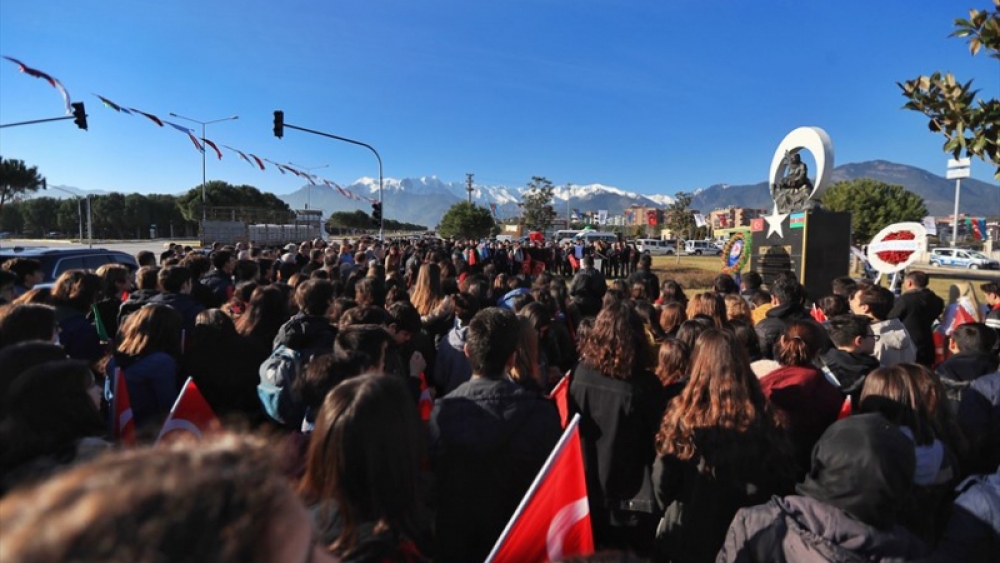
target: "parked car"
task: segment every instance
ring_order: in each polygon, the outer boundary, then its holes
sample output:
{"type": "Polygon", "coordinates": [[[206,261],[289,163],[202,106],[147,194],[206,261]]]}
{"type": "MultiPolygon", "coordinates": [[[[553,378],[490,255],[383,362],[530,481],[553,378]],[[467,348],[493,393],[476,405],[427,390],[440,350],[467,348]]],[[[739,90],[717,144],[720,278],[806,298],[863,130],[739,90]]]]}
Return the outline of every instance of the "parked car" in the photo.
{"type": "Polygon", "coordinates": [[[705,240],[698,240],[696,241],[690,240],[685,242],[685,254],[690,255],[720,255],[723,250],[717,246],[711,241],[705,240]]]}
{"type": "Polygon", "coordinates": [[[930,265],[936,267],[941,266],[962,267],[972,269],[981,269],[1000,270],[1000,261],[991,258],[980,252],[968,249],[954,248],[936,248],[931,250],[929,259],[930,265]]]}
{"type": "Polygon", "coordinates": [[[646,239],[636,239],[635,244],[637,249],[641,254],[656,255],[672,255],[676,254],[677,246],[676,240],[646,239]]]}
{"type": "Polygon", "coordinates": [[[29,258],[37,260],[41,263],[44,274],[44,280],[35,287],[50,287],[63,272],[74,269],[82,269],[96,271],[99,267],[109,263],[117,263],[125,265],[133,272],[138,269],[138,265],[133,256],[124,252],[99,248],[62,248],[40,247],[16,247],[0,249],[0,264],[10,259],[17,258],[29,258]]]}

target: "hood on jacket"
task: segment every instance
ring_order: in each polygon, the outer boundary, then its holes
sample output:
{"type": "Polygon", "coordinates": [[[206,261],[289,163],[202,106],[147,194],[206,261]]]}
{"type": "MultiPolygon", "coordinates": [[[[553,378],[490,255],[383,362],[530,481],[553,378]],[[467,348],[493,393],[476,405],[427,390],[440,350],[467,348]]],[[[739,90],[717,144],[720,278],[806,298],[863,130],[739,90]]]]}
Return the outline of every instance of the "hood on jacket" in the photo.
{"type": "Polygon", "coordinates": [[[464,351],[468,329],[468,326],[459,326],[456,318],[456,326],[448,333],[447,338],[448,344],[457,350],[464,351]]]}
{"type": "Polygon", "coordinates": [[[847,393],[854,391],[869,373],[880,367],[880,362],[875,356],[868,354],[859,354],[833,348],[821,355],[823,360],[837,378],[842,392],[847,393]]]}
{"type": "Polygon", "coordinates": [[[879,347],[897,350],[903,350],[911,345],[911,339],[902,322],[898,319],[888,319],[888,320],[872,323],[871,327],[874,334],[880,336],[879,347]]]}
{"type": "Polygon", "coordinates": [[[877,413],[852,416],[831,425],[822,436],[813,450],[811,468],[804,482],[797,487],[798,493],[828,504],[846,512],[864,523],[882,530],[889,528],[895,524],[900,505],[909,491],[914,479],[916,463],[913,443],[894,425],[877,413]]]}
{"type": "Polygon", "coordinates": [[[280,328],[274,340],[273,347],[283,345],[291,349],[300,351],[328,345],[331,352],[335,333],[335,330],[325,317],[299,314],[284,323],[280,328]]]}
{"type": "Polygon", "coordinates": [[[946,360],[937,367],[936,371],[944,378],[962,382],[970,382],[980,377],[997,371],[1000,360],[996,355],[987,353],[959,353],[946,360]]]}

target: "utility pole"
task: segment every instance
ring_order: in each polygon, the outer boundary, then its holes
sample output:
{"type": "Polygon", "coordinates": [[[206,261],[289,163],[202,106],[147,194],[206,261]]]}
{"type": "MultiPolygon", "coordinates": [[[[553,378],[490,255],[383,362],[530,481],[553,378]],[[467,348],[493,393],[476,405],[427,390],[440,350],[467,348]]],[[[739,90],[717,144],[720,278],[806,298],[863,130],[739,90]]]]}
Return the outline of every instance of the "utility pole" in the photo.
{"type": "Polygon", "coordinates": [[[472,205],[472,195],[474,190],[473,185],[473,181],[474,173],[466,173],[467,181],[466,190],[468,194],[468,203],[472,205]]]}

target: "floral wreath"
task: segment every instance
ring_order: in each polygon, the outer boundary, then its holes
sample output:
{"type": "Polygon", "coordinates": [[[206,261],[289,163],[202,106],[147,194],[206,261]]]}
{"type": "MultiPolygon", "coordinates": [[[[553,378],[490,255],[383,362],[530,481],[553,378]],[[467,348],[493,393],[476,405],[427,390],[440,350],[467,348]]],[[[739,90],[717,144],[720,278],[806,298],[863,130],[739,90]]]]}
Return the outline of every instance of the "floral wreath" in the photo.
{"type": "Polygon", "coordinates": [[[723,265],[722,272],[726,274],[733,275],[741,271],[750,258],[750,246],[743,232],[735,232],[724,246],[721,253],[723,265]],[[734,265],[728,266],[729,255],[732,248],[737,241],[742,241],[742,247],[740,257],[734,265]]]}

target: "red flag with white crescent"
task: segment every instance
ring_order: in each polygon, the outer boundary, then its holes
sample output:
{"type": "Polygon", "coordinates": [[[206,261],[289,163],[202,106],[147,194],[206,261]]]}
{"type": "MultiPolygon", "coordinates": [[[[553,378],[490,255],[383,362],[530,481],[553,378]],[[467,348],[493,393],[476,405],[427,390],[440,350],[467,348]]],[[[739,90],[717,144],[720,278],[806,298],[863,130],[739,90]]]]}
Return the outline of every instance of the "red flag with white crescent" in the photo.
{"type": "Polygon", "coordinates": [[[221,425],[214,412],[208,404],[192,379],[189,377],[168,416],[157,439],[158,443],[171,434],[187,432],[200,440],[204,433],[218,429],[221,425]]]}
{"type": "Polygon", "coordinates": [[[112,401],[112,437],[119,442],[128,445],[135,445],[135,424],[123,370],[119,368],[114,371],[114,395],[112,401]]]}
{"type": "Polygon", "coordinates": [[[573,417],[562,436],[487,559],[487,563],[541,563],[588,555],[594,552],[594,546],[579,428],[580,415],[573,417]]]}
{"type": "Polygon", "coordinates": [[[560,416],[560,420],[563,428],[566,428],[569,420],[569,387],[571,371],[568,371],[553,388],[548,397],[554,401],[560,416]]]}

